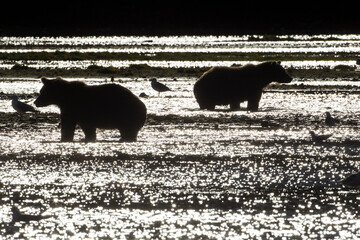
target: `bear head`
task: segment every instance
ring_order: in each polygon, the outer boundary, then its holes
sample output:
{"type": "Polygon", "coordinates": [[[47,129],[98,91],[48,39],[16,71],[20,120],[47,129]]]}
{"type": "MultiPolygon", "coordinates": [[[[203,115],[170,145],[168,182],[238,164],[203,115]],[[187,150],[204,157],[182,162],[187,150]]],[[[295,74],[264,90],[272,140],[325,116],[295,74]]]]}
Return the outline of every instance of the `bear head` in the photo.
{"type": "Polygon", "coordinates": [[[265,70],[270,78],[272,80],[270,81],[281,83],[289,83],[292,81],[292,77],[288,75],[288,74],[285,69],[281,66],[281,62],[279,61],[273,61],[269,62],[265,62],[261,64],[266,70],[265,70]]]}
{"type": "Polygon", "coordinates": [[[60,78],[53,79],[41,78],[42,83],[44,84],[40,91],[40,94],[34,103],[37,107],[42,107],[52,105],[58,105],[66,100],[66,89],[69,84],[69,82],[64,80],[60,78]]]}

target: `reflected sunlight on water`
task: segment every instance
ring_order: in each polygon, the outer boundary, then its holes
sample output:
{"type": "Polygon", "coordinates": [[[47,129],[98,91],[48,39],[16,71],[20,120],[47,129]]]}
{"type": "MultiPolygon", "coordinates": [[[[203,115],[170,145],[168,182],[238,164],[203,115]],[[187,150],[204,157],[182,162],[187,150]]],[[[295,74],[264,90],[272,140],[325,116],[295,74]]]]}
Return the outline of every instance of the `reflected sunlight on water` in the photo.
{"type": "MultiPolygon", "coordinates": [[[[0,234],[5,239],[212,239],[355,239],[360,236],[359,189],[342,186],[340,181],[350,174],[359,170],[360,143],[359,126],[360,111],[358,106],[360,82],[345,78],[317,79],[309,78],[295,79],[284,87],[272,86],[266,89],[261,100],[259,112],[247,112],[245,103],[241,104],[241,111],[229,111],[227,107],[217,107],[215,111],[200,111],[193,94],[194,78],[157,78],[173,90],[160,95],[152,89],[148,78],[116,78],[115,82],[128,88],[137,95],[143,92],[149,96],[141,99],[149,109],[147,122],[134,143],[119,143],[119,132],[112,130],[97,129],[97,142],[83,143],[84,134],[77,128],[74,143],[60,143],[59,110],[53,106],[41,109],[40,113],[18,116],[9,104],[14,93],[32,104],[42,86],[39,78],[0,78],[1,97],[0,102],[0,195],[0,234]],[[11,207],[14,203],[23,213],[49,215],[52,217],[39,221],[11,223],[11,207]],[[328,140],[318,143],[311,141],[310,130],[320,134],[333,133],[328,140]],[[331,128],[324,124],[326,110],[341,122],[331,128]]],[[[88,49],[93,46],[112,47],[160,47],[180,48],[184,45],[200,48],[234,46],[247,43],[249,36],[231,37],[174,37],[166,38],[144,37],[34,38],[0,38],[2,50],[24,48],[35,41],[45,49],[54,46],[88,49]]],[[[349,62],[284,62],[284,64],[306,68],[353,64],[349,62]]],[[[325,45],[321,39],[325,35],[317,36],[320,40],[311,41],[315,36],[290,36],[300,45],[310,43],[325,45]]],[[[346,41],[360,41],[360,36],[331,35],[342,45],[346,41]]],[[[106,81],[102,78],[79,78],[90,84],[100,84],[106,81]]],[[[268,48],[293,43],[285,37],[268,48]]],[[[89,63],[70,61],[62,64],[70,67],[85,65],[89,63]]],[[[158,63],[154,61],[148,64],[168,64],[171,68],[186,63],[167,62],[158,63]]],[[[45,63],[34,61],[32,66],[42,68],[45,63]]],[[[190,63],[191,64],[225,64],[222,62],[190,63]]],[[[265,46],[266,42],[254,41],[251,43],[265,46]]],[[[103,64],[124,64],[104,61],[103,64]]]]}
{"type": "MultiPolygon", "coordinates": [[[[70,69],[75,68],[82,69],[86,69],[90,66],[94,65],[104,67],[126,68],[132,65],[140,65],[145,64],[151,67],[177,68],[184,67],[190,68],[203,67],[226,66],[239,65],[243,65],[251,63],[256,64],[259,62],[253,61],[162,61],[148,60],[150,61],[141,60],[127,61],[129,60],[120,61],[114,60],[78,61],[63,61],[59,60],[49,61],[36,61],[34,60],[30,61],[16,61],[17,65],[18,64],[37,69],[47,68],[52,69],[70,69]]],[[[343,65],[352,67],[356,67],[355,61],[332,61],[285,61],[281,64],[285,67],[291,67],[301,69],[309,69],[328,68],[332,68],[338,65],[343,65]]],[[[14,66],[14,62],[4,61],[0,61],[0,69],[10,69],[14,66]]]]}
{"type": "MultiPolygon", "coordinates": [[[[335,53],[333,54],[359,52],[360,48],[360,35],[323,35],[311,36],[285,35],[283,36],[275,36],[273,41],[261,41],[261,36],[181,36],[159,37],[134,36],[122,37],[113,36],[105,37],[0,37],[0,52],[8,53],[45,52],[49,53],[64,52],[73,52],[94,53],[98,52],[109,53],[139,53],[143,54],[170,53],[184,52],[189,53],[301,53],[305,54],[312,53],[318,54],[335,53]],[[256,41],[250,41],[253,37],[256,41]]],[[[88,61],[15,61],[19,64],[37,68],[79,68],[83,69],[94,64],[106,67],[110,66],[117,67],[127,67],[131,64],[147,64],[154,67],[207,67],[219,65],[243,64],[241,61],[229,63],[225,61],[220,62],[214,61],[119,61],[88,61]]],[[[334,61],[296,61],[287,63],[287,65],[303,68],[309,66],[315,68],[319,66],[329,67],[334,67],[334,61]]],[[[14,65],[14,61],[0,61],[0,68],[8,69],[14,65]]],[[[354,62],[345,62],[337,62],[337,64],[355,66],[354,62]]]]}

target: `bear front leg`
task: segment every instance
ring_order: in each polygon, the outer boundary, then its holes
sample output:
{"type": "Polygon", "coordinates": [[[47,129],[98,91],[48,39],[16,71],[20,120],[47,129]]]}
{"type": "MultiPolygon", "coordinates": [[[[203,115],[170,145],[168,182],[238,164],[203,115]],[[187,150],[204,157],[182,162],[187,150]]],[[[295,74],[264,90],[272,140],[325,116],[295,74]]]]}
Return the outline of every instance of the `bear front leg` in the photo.
{"type": "Polygon", "coordinates": [[[95,141],[96,139],[96,128],[90,126],[82,125],[80,126],[83,131],[85,135],[85,140],[86,142],[95,141]]]}
{"type": "Polygon", "coordinates": [[[215,105],[207,103],[199,103],[199,106],[202,111],[204,109],[209,110],[214,110],[215,109],[215,105]]]}
{"type": "Polygon", "coordinates": [[[252,96],[248,100],[247,110],[250,111],[257,111],[258,109],[260,100],[262,95],[262,91],[261,91],[257,93],[252,96]]]}
{"type": "Polygon", "coordinates": [[[259,103],[260,102],[252,101],[248,101],[248,103],[247,110],[250,111],[258,111],[259,103]]]}
{"type": "Polygon", "coordinates": [[[74,120],[61,116],[61,142],[68,142],[73,141],[76,124],[76,123],[74,120]]]}

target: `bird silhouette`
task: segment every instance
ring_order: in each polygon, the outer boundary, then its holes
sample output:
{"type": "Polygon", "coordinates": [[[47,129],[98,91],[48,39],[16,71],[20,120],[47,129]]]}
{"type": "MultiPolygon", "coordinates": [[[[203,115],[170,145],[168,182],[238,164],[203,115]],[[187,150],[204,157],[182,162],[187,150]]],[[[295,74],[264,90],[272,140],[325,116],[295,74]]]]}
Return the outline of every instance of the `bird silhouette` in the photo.
{"type": "Polygon", "coordinates": [[[159,82],[158,82],[156,78],[152,78],[151,81],[151,85],[154,90],[158,92],[158,95],[160,95],[160,92],[171,91],[171,89],[165,85],[159,82]]]}
{"type": "Polygon", "coordinates": [[[28,112],[33,112],[37,113],[39,111],[32,106],[26,103],[19,101],[17,96],[13,96],[12,101],[12,106],[17,112],[22,114],[28,112]]]}
{"type": "Polygon", "coordinates": [[[329,126],[334,126],[336,124],[336,120],[331,116],[330,112],[326,112],[326,115],[325,124],[329,126]]]}
{"type": "Polygon", "coordinates": [[[142,92],[143,93],[140,93],[139,97],[148,98],[149,97],[146,93],[142,92]]]}
{"type": "Polygon", "coordinates": [[[48,218],[52,217],[48,215],[46,216],[38,215],[34,215],[22,214],[16,206],[12,206],[11,210],[12,212],[12,222],[18,222],[22,221],[25,222],[34,221],[38,221],[42,219],[48,218]]]}
{"type": "Polygon", "coordinates": [[[357,173],[353,174],[352,174],[347,177],[341,181],[342,184],[353,187],[356,187],[360,186],[360,172],[357,173]]]}
{"type": "Polygon", "coordinates": [[[317,142],[321,142],[327,139],[332,136],[332,134],[316,135],[314,131],[310,131],[311,137],[312,137],[312,141],[317,142]]]}

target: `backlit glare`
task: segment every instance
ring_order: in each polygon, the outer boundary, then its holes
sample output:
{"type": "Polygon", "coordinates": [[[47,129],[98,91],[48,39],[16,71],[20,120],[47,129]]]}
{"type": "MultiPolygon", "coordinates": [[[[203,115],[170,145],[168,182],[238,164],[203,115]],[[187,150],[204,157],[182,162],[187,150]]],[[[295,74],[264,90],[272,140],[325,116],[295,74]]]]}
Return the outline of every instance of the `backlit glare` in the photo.
{"type": "MultiPolygon", "coordinates": [[[[2,203],[0,207],[0,235],[5,239],[221,239],[357,239],[360,226],[358,189],[343,186],[340,181],[350,174],[360,169],[359,100],[360,82],[350,78],[296,78],[289,84],[271,86],[264,91],[258,112],[246,112],[246,103],[242,103],[240,111],[229,111],[228,106],[217,107],[214,111],[201,111],[193,95],[193,85],[197,78],[157,78],[173,90],[159,94],[150,87],[149,76],[116,78],[115,84],[121,84],[138,96],[144,91],[148,98],[140,98],[147,106],[148,118],[135,143],[119,143],[119,131],[98,129],[96,142],[86,143],[82,141],[84,135],[80,129],[76,129],[74,143],[60,143],[59,109],[54,106],[39,109],[41,113],[18,116],[11,105],[11,96],[17,95],[32,105],[42,85],[39,78],[0,77],[0,162],[0,186],[2,203]],[[14,203],[23,213],[50,215],[54,217],[31,223],[11,223],[11,207],[14,203]],[[333,133],[329,139],[321,143],[311,141],[310,129],[319,134],[333,133]],[[326,110],[341,122],[333,127],[324,125],[326,110]]],[[[277,41],[267,41],[260,36],[196,37],[70,37],[49,38],[23,37],[0,37],[0,51],[30,51],[29,46],[36,44],[39,50],[74,49],[87,51],[91,49],[161,51],[165,49],[199,51],[206,49],[222,51],[227,49],[277,51],[310,47],[310,51],[352,51],[359,46],[360,35],[328,35],[308,36],[277,36],[277,41]]],[[[342,65],[355,66],[355,62],[329,61],[287,61],[283,66],[308,69],[342,65]]],[[[30,61],[26,64],[33,67],[86,68],[91,61],[30,61]]],[[[148,61],[148,65],[170,67],[224,65],[228,62],[164,62],[148,61]]],[[[91,85],[97,85],[110,81],[103,78],[68,78],[68,80],[82,80],[91,85]]],[[[109,61],[97,61],[96,65],[124,67],[133,62],[109,61]]],[[[0,68],[8,68],[11,63],[0,62],[0,68]]]]}

